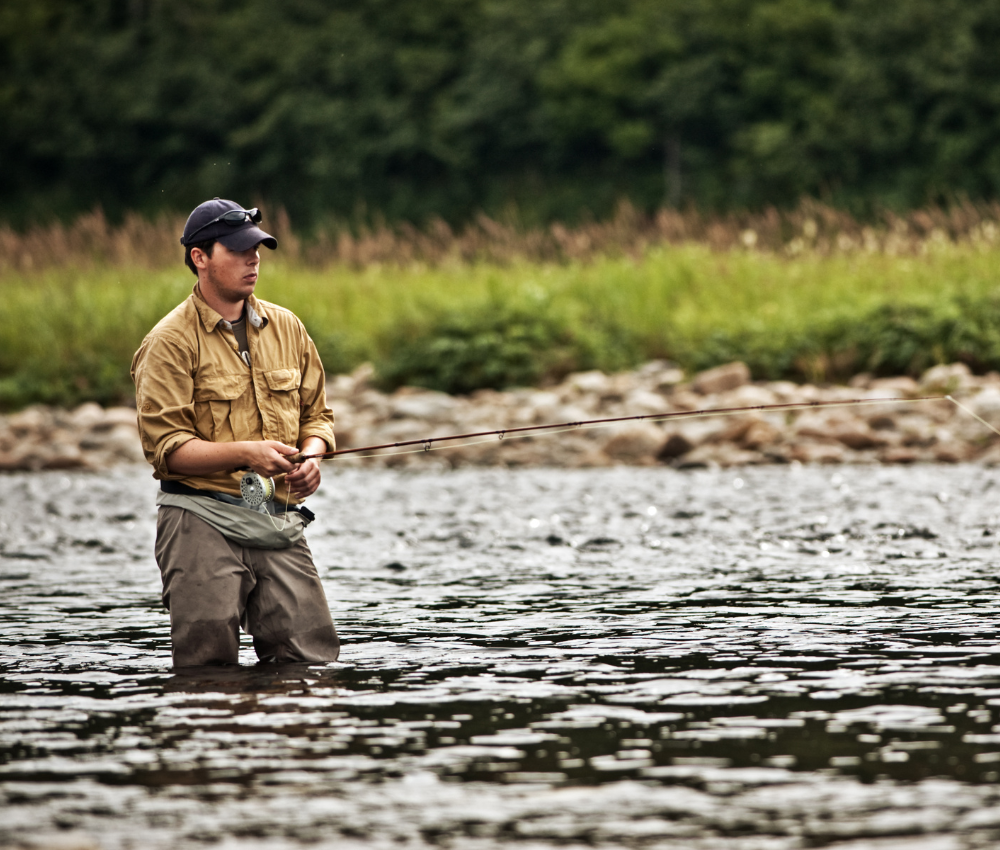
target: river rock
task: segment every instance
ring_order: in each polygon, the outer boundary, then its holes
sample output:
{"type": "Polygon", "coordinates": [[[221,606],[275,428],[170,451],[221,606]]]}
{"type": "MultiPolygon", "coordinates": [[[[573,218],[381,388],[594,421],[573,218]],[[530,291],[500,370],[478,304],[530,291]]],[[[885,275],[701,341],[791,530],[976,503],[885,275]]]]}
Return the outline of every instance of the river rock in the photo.
{"type": "Polygon", "coordinates": [[[754,419],[738,441],[744,448],[756,450],[760,450],[778,443],[782,438],[782,431],[771,422],[761,419],[754,419]]]}
{"type": "Polygon", "coordinates": [[[110,430],[119,426],[125,426],[130,428],[137,432],[138,428],[136,414],[136,410],[133,408],[123,407],[112,407],[105,410],[104,415],[101,421],[96,427],[100,429],[105,429],[110,430]]]}
{"type": "Polygon", "coordinates": [[[729,443],[705,443],[685,455],[674,464],[681,469],[712,467],[718,466],[724,468],[763,463],[767,460],[761,453],[744,449],[729,443]]]}
{"type": "Polygon", "coordinates": [[[945,463],[956,463],[969,460],[975,455],[976,451],[975,447],[969,444],[955,440],[938,442],[933,448],[933,460],[945,463]]]}
{"type": "MultiPolygon", "coordinates": [[[[409,387],[388,395],[375,389],[370,365],[329,379],[327,389],[340,449],[473,432],[506,432],[519,427],[648,414],[670,414],[660,425],[645,420],[593,428],[556,429],[545,435],[368,459],[345,455],[337,459],[339,465],[415,465],[584,466],[663,463],[683,467],[798,461],[804,463],[874,462],[903,463],[923,461],[1000,463],[1000,436],[948,400],[917,400],[918,395],[954,388],[964,405],[993,425],[1000,426],[1000,374],[974,375],[961,363],[930,368],[920,379],[856,376],[849,386],[821,386],[783,381],[753,382],[746,364],[732,363],[696,375],[688,384],[675,364],[656,360],[633,371],[610,375],[595,371],[571,374],[562,383],[542,389],[482,390],[462,398],[409,387]],[[899,399],[885,404],[686,418],[677,414],[780,403],[844,402],[861,397],[899,399]]],[[[103,468],[111,463],[143,461],[133,407],[102,408],[89,402],[70,411],[37,405],[0,418],[0,470],[103,468]]]]}
{"type": "Polygon", "coordinates": [[[605,392],[609,387],[609,377],[602,372],[594,370],[589,372],[575,373],[568,376],[565,382],[568,387],[581,394],[595,394],[599,395],[605,392]]]}
{"type": "Polygon", "coordinates": [[[53,411],[41,405],[33,405],[7,417],[7,426],[17,437],[21,438],[29,436],[37,438],[46,437],[51,431],[54,424],[53,411]]]}
{"type": "Polygon", "coordinates": [[[52,442],[46,453],[41,468],[49,470],[60,470],[84,468],[89,465],[85,456],[79,445],[68,441],[52,442]]]}
{"type": "Polygon", "coordinates": [[[819,442],[805,441],[796,444],[791,447],[787,455],[787,459],[810,464],[836,464],[843,463],[847,457],[844,447],[834,442],[819,442]]]}
{"type": "Polygon", "coordinates": [[[692,389],[701,395],[710,395],[724,392],[738,388],[748,383],[751,379],[750,370],[744,362],[734,362],[698,373],[692,381],[692,389]]]}
{"type": "Polygon", "coordinates": [[[662,461],[667,462],[674,460],[681,457],[691,451],[695,448],[695,443],[690,440],[681,432],[676,432],[669,435],[661,447],[657,454],[657,458],[662,461]]]}
{"type": "Polygon", "coordinates": [[[910,464],[920,459],[920,452],[915,448],[911,446],[891,446],[885,448],[879,452],[878,458],[882,463],[897,464],[910,464]]]}
{"type": "Polygon", "coordinates": [[[832,438],[854,450],[862,450],[878,448],[887,444],[888,441],[885,436],[872,429],[864,422],[857,420],[852,420],[839,423],[831,427],[829,434],[832,438]]]}
{"type": "Polygon", "coordinates": [[[638,423],[621,430],[605,441],[602,447],[604,453],[614,462],[642,465],[654,464],[665,442],[663,431],[651,424],[638,423]]]}
{"type": "Polygon", "coordinates": [[[900,377],[875,379],[870,382],[868,388],[873,396],[906,398],[920,395],[920,386],[914,379],[904,376],[900,377]]]}
{"type": "Polygon", "coordinates": [[[974,384],[973,376],[968,366],[963,363],[954,363],[935,366],[927,370],[921,377],[919,386],[922,393],[927,394],[949,394],[965,392],[974,384]]]}
{"type": "MultiPolygon", "coordinates": [[[[101,406],[93,402],[88,402],[80,405],[72,411],[71,418],[74,426],[82,431],[87,431],[99,423],[104,419],[105,411],[101,406]]],[[[135,412],[133,411],[133,420],[135,417],[135,412]]]]}
{"type": "Polygon", "coordinates": [[[458,406],[456,399],[446,393],[408,388],[402,388],[390,397],[391,411],[390,418],[406,418],[430,421],[439,421],[448,419],[458,406]]]}

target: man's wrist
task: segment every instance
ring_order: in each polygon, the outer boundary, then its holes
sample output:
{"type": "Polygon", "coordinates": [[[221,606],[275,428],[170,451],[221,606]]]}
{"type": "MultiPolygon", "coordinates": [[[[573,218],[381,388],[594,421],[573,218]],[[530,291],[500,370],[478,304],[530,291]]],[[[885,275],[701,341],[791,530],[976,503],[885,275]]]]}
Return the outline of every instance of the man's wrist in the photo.
{"type": "Polygon", "coordinates": [[[309,435],[299,442],[299,447],[302,454],[307,455],[323,454],[328,450],[328,446],[326,442],[323,438],[316,435],[309,435]]]}

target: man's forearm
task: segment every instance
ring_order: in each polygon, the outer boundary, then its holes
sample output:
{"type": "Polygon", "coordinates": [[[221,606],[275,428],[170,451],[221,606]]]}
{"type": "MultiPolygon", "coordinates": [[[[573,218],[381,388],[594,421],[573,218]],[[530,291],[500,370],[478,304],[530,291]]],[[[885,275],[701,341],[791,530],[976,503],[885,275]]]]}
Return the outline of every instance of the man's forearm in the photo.
{"type": "Polygon", "coordinates": [[[166,465],[170,474],[187,476],[202,475],[232,471],[242,468],[249,468],[263,475],[273,475],[292,472],[296,466],[287,459],[300,453],[317,454],[327,451],[326,441],[319,437],[311,436],[304,439],[299,448],[271,440],[232,442],[216,442],[194,439],[184,443],[167,456],[166,465]]]}
{"type": "Polygon", "coordinates": [[[194,439],[184,443],[167,456],[166,465],[172,475],[207,475],[224,471],[231,471],[248,465],[246,446],[244,442],[212,442],[198,439],[194,439]]]}

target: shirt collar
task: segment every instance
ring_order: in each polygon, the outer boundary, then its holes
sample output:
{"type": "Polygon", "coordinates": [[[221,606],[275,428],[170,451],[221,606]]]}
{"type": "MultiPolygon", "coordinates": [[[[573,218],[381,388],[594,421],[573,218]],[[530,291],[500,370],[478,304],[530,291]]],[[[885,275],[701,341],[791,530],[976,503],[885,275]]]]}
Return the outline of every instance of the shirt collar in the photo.
{"type": "MultiPolygon", "coordinates": [[[[232,327],[227,321],[204,300],[196,283],[192,291],[193,302],[206,332],[211,333],[222,322],[225,326],[232,327]]],[[[245,314],[250,324],[259,330],[267,326],[268,320],[260,303],[252,293],[245,301],[245,314]]]]}

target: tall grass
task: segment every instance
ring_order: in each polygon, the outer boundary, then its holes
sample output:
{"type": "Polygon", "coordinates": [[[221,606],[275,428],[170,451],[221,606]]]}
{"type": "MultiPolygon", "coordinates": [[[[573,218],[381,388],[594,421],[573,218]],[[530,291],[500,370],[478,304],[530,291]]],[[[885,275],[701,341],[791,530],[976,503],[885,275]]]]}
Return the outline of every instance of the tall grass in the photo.
{"type": "Polygon", "coordinates": [[[358,272],[340,267],[321,272],[283,267],[263,279],[260,293],[286,304],[306,319],[328,365],[339,370],[365,359],[375,360],[389,385],[412,381],[448,390],[468,391],[475,386],[443,377],[458,366],[472,371],[482,359],[513,359],[512,373],[525,375],[521,383],[554,379],[571,369],[621,369],[651,358],[672,358],[693,371],[740,357],[761,377],[829,380],[868,370],[884,373],[918,373],[936,362],[964,359],[977,369],[1000,368],[1000,346],[993,341],[1000,314],[993,297],[1000,279],[1000,246],[943,243],[929,247],[921,257],[858,253],[825,256],[811,251],[792,257],[746,250],[717,251],[699,244],[650,248],[641,258],[605,257],[562,264],[516,262],[502,268],[485,264],[417,268],[371,267],[358,272]],[[526,341],[535,340],[534,373],[516,365],[526,341]],[[501,337],[514,337],[516,351],[504,352],[501,337]]]}
{"type": "MultiPolygon", "coordinates": [[[[526,228],[480,216],[458,231],[438,219],[422,230],[405,223],[350,230],[335,223],[306,235],[294,233],[284,210],[265,210],[264,227],[279,239],[282,256],[295,265],[316,267],[343,266],[362,268],[375,264],[436,265],[453,262],[505,265],[515,261],[566,262],[610,255],[642,256],[651,246],[697,243],[719,250],[754,249],[794,256],[806,252],[824,255],[855,252],[921,255],[930,243],[950,242],[992,243],[1000,239],[1000,203],[960,203],[947,208],[931,207],[900,215],[887,211],[874,221],[862,222],[841,211],[807,199],[793,210],[772,209],[708,217],[695,210],[662,210],[654,215],[643,214],[627,203],[620,204],[614,218],[569,229],[557,222],[546,228],[526,228]]],[[[152,222],[131,213],[115,226],[98,209],[67,225],[59,222],[18,232],[0,223],[0,275],[10,272],[35,273],[49,268],[114,267],[162,268],[176,262],[184,218],[164,216],[152,222]]]]}
{"type": "MultiPolygon", "coordinates": [[[[396,256],[392,262],[307,261],[301,249],[272,252],[264,252],[258,295],[290,307],[305,321],[330,372],[345,371],[367,360],[375,362],[386,387],[411,382],[463,393],[480,387],[545,382],[573,369],[621,369],[651,358],[670,358],[692,371],[736,358],[747,360],[757,377],[834,379],[864,370],[916,373],[936,362],[964,359],[977,370],[1000,369],[1000,305],[995,296],[1000,275],[1000,231],[981,210],[961,234],[932,225],[919,239],[910,225],[884,228],[851,246],[805,220],[773,251],[759,233],[752,239],[744,222],[716,223],[732,240],[627,240],[624,236],[641,232],[619,222],[617,242],[609,236],[604,250],[543,260],[510,247],[501,259],[464,259],[459,250],[444,251],[431,262],[396,256]]],[[[162,268],[155,251],[141,256],[119,232],[116,255],[97,237],[77,254],[67,248],[60,262],[8,263],[0,275],[0,405],[8,410],[35,401],[70,405],[89,398],[107,403],[128,399],[133,391],[127,374],[131,356],[150,327],[189,292],[195,278],[181,265],[176,246],[162,248],[173,264],[162,268]]],[[[954,212],[940,212],[939,223],[960,219],[954,212]]]]}

